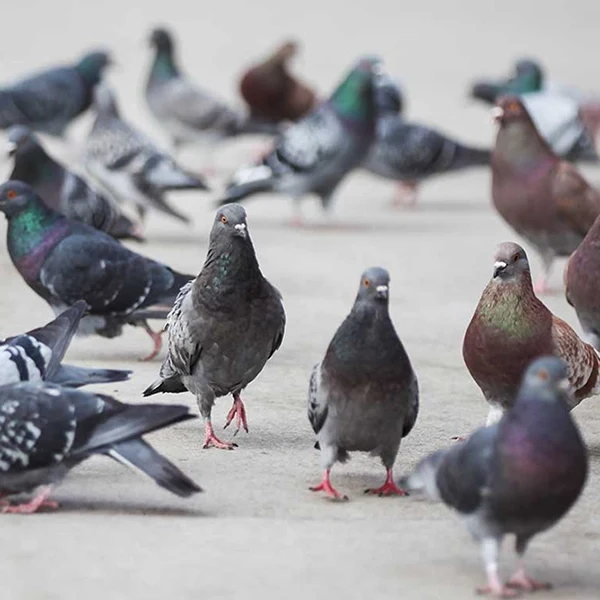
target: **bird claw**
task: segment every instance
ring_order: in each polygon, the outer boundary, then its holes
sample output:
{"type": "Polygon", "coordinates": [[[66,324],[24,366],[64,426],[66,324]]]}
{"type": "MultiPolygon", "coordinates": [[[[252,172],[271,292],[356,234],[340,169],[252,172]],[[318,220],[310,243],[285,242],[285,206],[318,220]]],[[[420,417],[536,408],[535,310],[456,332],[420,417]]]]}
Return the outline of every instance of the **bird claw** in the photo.
{"type": "Polygon", "coordinates": [[[157,356],[160,351],[162,347],[162,335],[163,331],[157,332],[153,331],[147,323],[143,323],[142,325],[144,329],[153,340],[153,348],[150,354],[140,359],[139,358],[140,362],[147,362],[153,360],[157,356]]]}
{"type": "Polygon", "coordinates": [[[203,445],[203,449],[207,449],[213,447],[220,449],[228,450],[232,450],[239,445],[228,442],[223,442],[217,438],[210,422],[207,422],[206,425],[205,436],[205,440],[203,445]]]}
{"type": "Polygon", "coordinates": [[[309,487],[309,490],[315,492],[323,491],[327,496],[333,500],[340,501],[348,501],[348,497],[342,494],[335,489],[331,484],[329,477],[329,473],[326,472],[321,483],[316,486],[309,487]]]}
{"type": "Polygon", "coordinates": [[[38,509],[43,508],[58,509],[59,505],[57,501],[48,500],[47,498],[50,493],[51,489],[49,486],[43,486],[38,493],[30,502],[13,505],[9,504],[2,506],[1,511],[4,514],[34,514],[38,509]]]}
{"type": "Polygon", "coordinates": [[[505,586],[513,590],[517,590],[527,592],[532,592],[551,589],[553,587],[550,583],[538,581],[530,577],[523,571],[517,571],[507,582],[505,586]]]}
{"type": "Polygon", "coordinates": [[[226,418],[226,422],[223,429],[225,429],[231,424],[234,418],[236,419],[236,429],[234,433],[235,437],[242,426],[247,433],[249,431],[247,423],[245,407],[240,397],[238,396],[234,396],[234,402],[226,418]]]}
{"type": "Polygon", "coordinates": [[[498,598],[513,598],[519,596],[519,592],[515,590],[508,587],[507,585],[498,587],[494,586],[486,585],[488,586],[477,588],[475,592],[479,595],[492,595],[498,598]]]}
{"type": "Polygon", "coordinates": [[[393,479],[392,471],[390,468],[387,472],[386,479],[383,485],[377,488],[369,488],[364,491],[365,495],[366,494],[378,495],[379,497],[396,495],[401,496],[409,496],[408,492],[398,487],[395,483],[393,479]]]}

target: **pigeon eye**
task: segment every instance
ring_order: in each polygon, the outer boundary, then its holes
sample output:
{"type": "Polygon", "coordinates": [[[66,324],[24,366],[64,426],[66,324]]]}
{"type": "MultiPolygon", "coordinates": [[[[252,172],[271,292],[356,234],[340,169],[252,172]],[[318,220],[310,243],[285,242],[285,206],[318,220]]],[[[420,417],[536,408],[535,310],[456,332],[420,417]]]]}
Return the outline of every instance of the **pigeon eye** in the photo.
{"type": "Polygon", "coordinates": [[[547,371],[543,369],[542,369],[538,371],[538,378],[543,381],[547,381],[549,379],[549,375],[547,371]]]}
{"type": "Polygon", "coordinates": [[[370,281],[371,280],[365,279],[363,283],[365,287],[369,287],[371,283],[370,281]]]}
{"type": "Polygon", "coordinates": [[[228,222],[228,218],[224,215],[223,214],[220,218],[220,219],[223,224],[227,224],[228,222]]]}
{"type": "Polygon", "coordinates": [[[8,198],[10,199],[14,199],[17,195],[15,191],[11,189],[12,190],[8,190],[7,195],[8,198]]]}
{"type": "Polygon", "coordinates": [[[513,256],[513,262],[517,262],[521,257],[522,256],[518,253],[513,256]]]}

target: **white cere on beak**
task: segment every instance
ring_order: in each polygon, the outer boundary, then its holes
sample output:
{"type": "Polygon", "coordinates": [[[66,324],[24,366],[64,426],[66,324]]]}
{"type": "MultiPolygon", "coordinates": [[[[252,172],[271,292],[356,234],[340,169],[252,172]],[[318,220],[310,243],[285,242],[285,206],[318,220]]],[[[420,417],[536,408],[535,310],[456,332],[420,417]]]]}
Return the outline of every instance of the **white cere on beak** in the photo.
{"type": "Polygon", "coordinates": [[[567,392],[571,392],[572,390],[571,384],[569,380],[568,379],[564,379],[559,382],[558,387],[563,390],[567,392]]]}
{"type": "Polygon", "coordinates": [[[237,230],[241,232],[244,232],[246,229],[246,224],[240,223],[242,224],[237,224],[233,227],[237,230]]]}
{"type": "Polygon", "coordinates": [[[503,261],[496,261],[494,264],[494,268],[495,270],[499,269],[503,269],[507,267],[507,263],[503,261]]]}
{"type": "Polygon", "coordinates": [[[497,120],[503,117],[504,115],[504,109],[499,106],[496,106],[492,108],[490,113],[493,119],[497,120]]]}
{"type": "Polygon", "coordinates": [[[376,287],[376,291],[379,297],[384,297],[384,298],[388,296],[388,286],[386,285],[380,285],[376,287]]]}

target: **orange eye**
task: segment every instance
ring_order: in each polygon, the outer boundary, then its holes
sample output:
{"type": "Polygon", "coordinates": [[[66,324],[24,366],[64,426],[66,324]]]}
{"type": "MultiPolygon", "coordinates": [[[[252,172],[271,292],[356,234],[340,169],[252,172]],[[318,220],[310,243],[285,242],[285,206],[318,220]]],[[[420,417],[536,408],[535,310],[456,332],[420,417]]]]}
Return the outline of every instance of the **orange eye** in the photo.
{"type": "Polygon", "coordinates": [[[228,222],[228,220],[226,216],[224,215],[222,215],[220,219],[223,224],[227,224],[228,222]]]}
{"type": "Polygon", "coordinates": [[[366,279],[363,282],[363,283],[365,287],[369,287],[371,284],[370,280],[366,279]]]}
{"type": "Polygon", "coordinates": [[[521,108],[519,103],[515,101],[514,101],[510,103],[508,108],[510,112],[520,112],[520,108],[521,108]]]}
{"type": "Polygon", "coordinates": [[[10,199],[14,199],[17,195],[15,191],[11,189],[12,190],[8,190],[7,195],[8,198],[10,199]]]}
{"type": "Polygon", "coordinates": [[[517,262],[521,257],[522,256],[518,253],[513,256],[513,262],[517,262]]]}
{"type": "Polygon", "coordinates": [[[545,381],[546,381],[549,379],[549,375],[547,371],[543,369],[540,369],[537,374],[539,379],[545,381]]]}

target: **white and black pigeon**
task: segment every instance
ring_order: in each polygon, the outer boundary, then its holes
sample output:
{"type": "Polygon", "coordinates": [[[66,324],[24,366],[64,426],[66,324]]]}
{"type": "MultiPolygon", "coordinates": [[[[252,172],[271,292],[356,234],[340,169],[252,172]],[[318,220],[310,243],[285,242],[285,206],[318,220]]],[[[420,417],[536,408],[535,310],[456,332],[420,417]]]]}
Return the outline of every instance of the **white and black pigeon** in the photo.
{"type": "Polygon", "coordinates": [[[146,434],[195,417],[191,414],[186,406],[176,405],[142,404],[130,405],[122,403],[109,396],[65,388],[51,383],[15,383],[0,387],[0,511],[6,513],[32,513],[43,507],[58,508],[57,502],[47,500],[53,486],[61,481],[71,469],[95,454],[105,455],[148,476],[160,486],[181,497],[187,497],[202,490],[199,486],[141,437],[146,434]]]}
{"type": "Polygon", "coordinates": [[[0,341],[0,386],[21,381],[47,381],[67,387],[76,387],[96,383],[109,383],[128,380],[132,372],[128,370],[100,369],[63,365],[62,361],[81,320],[87,309],[86,301],[80,300],[62,313],[55,319],[42,327],[0,341]]]}
{"type": "Polygon", "coordinates": [[[319,197],[324,208],[328,208],[334,191],[347,174],[359,166],[365,158],[375,138],[376,111],[374,93],[374,77],[382,68],[378,58],[362,58],[351,70],[329,99],[303,118],[286,129],[275,141],[274,149],[264,157],[259,164],[243,167],[234,173],[219,204],[224,204],[237,201],[257,193],[281,193],[291,196],[297,204],[304,195],[314,194],[319,197]]]}
{"type": "Polygon", "coordinates": [[[318,440],[324,471],[322,482],[310,490],[324,492],[333,499],[347,499],[334,488],[330,481],[330,470],[336,461],[345,462],[350,451],[369,452],[380,457],[387,473],[385,483],[380,487],[365,492],[381,495],[405,495],[405,491],[394,485],[392,471],[402,438],[408,435],[416,422],[419,405],[418,382],[407,354],[395,330],[389,314],[389,274],[384,268],[372,267],[363,273],[355,302],[350,313],[336,332],[321,362],[314,367],[310,378],[308,416],[318,440]]]}
{"type": "Polygon", "coordinates": [[[422,460],[411,475],[400,482],[410,490],[424,491],[434,499],[439,500],[458,512],[473,537],[480,543],[489,584],[477,592],[502,597],[516,596],[516,590],[533,591],[550,587],[527,576],[523,560],[525,552],[532,537],[556,524],[568,511],[578,498],[585,484],[588,468],[587,450],[577,427],[569,413],[569,407],[574,400],[568,378],[567,366],[560,358],[548,356],[536,359],[528,368],[514,405],[502,418],[500,422],[477,430],[466,441],[435,453],[422,460]],[[516,550],[520,559],[519,568],[506,584],[502,583],[498,570],[498,558],[502,538],[508,534],[516,535],[516,550]]]}
{"type": "Polygon", "coordinates": [[[71,122],[90,107],[94,88],[101,81],[104,70],[111,62],[109,55],[102,51],[87,53],[79,62],[42,71],[32,76],[0,89],[0,129],[6,129],[14,125],[24,125],[36,131],[61,137],[71,122]]]}
{"type": "Polygon", "coordinates": [[[175,59],[174,41],[170,32],[163,28],[156,28],[151,32],[150,43],[156,49],[145,89],[145,98],[152,114],[171,139],[175,147],[194,142],[213,144],[221,139],[247,134],[262,134],[273,135],[279,133],[279,128],[276,124],[251,118],[247,115],[230,107],[224,102],[211,93],[196,86],[182,75],[175,59]]]}
{"type": "Polygon", "coordinates": [[[165,199],[165,194],[170,191],[195,190],[207,190],[208,186],[201,178],[185,171],[169,156],[158,148],[145,136],[121,119],[113,93],[107,86],[99,86],[95,91],[94,107],[96,118],[86,142],[85,162],[88,172],[115,198],[121,202],[132,202],[143,220],[147,209],[155,209],[187,223],[190,219],[171,207],[165,199]]]}
{"type": "Polygon", "coordinates": [[[77,221],[72,220],[46,206],[29,185],[18,181],[8,181],[0,187],[0,212],[4,213],[8,221],[7,236],[7,247],[12,262],[26,283],[49,304],[56,315],[79,300],[84,300],[89,308],[88,314],[82,318],[78,330],[81,335],[93,333],[110,338],[120,335],[125,325],[142,326],[152,338],[155,347],[147,359],[153,358],[161,348],[161,335],[151,330],[148,319],[165,319],[173,305],[181,287],[192,278],[130,250],[108,235],[77,221]]]}
{"type": "Polygon", "coordinates": [[[66,168],[49,155],[28,127],[17,125],[8,130],[8,155],[13,158],[14,166],[9,179],[18,180],[29,184],[47,205],[70,218],[83,222],[118,239],[142,240],[136,229],[136,224],[124,214],[116,204],[105,196],[92,189],[81,177],[66,168]]]}
{"type": "Polygon", "coordinates": [[[231,204],[218,209],[210,235],[208,254],[203,267],[198,277],[183,288],[167,321],[169,344],[168,354],[160,370],[160,378],[143,391],[145,397],[161,392],[191,392],[196,396],[201,414],[205,422],[205,448],[212,446],[223,449],[232,449],[234,444],[223,442],[216,437],[211,421],[211,411],[217,397],[232,394],[234,401],[227,418],[226,428],[235,417],[238,432],[242,425],[248,431],[245,408],[240,395],[243,389],[256,378],[282,341],[285,327],[285,314],[280,294],[262,275],[247,226],[246,213],[241,205],[231,204]]]}

